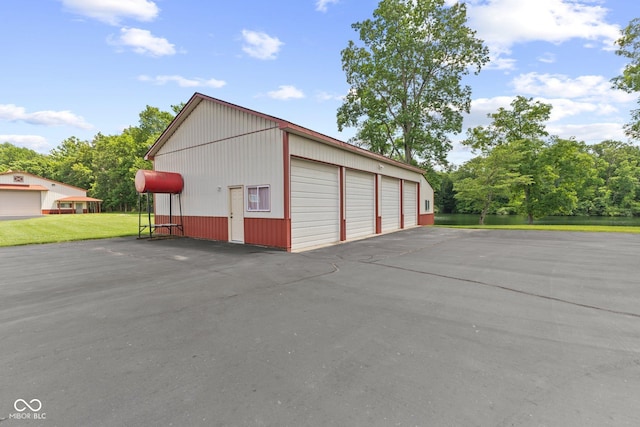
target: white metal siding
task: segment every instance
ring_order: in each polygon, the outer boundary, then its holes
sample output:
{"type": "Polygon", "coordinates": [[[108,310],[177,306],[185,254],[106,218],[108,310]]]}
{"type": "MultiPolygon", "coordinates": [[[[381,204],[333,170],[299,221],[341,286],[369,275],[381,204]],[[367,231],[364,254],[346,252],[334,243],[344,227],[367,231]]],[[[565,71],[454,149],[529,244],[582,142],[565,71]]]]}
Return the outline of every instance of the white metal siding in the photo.
{"type": "Polygon", "coordinates": [[[296,159],[292,159],[291,164],[291,230],[292,250],[296,250],[338,242],[340,237],[340,229],[339,224],[340,220],[339,179],[339,169],[335,167],[296,159]]]}
{"type": "Polygon", "coordinates": [[[403,184],[403,189],[404,197],[403,202],[404,226],[405,228],[410,227],[417,225],[417,187],[416,183],[405,181],[403,184]]]}
{"type": "Polygon", "coordinates": [[[4,191],[0,190],[0,216],[22,216],[41,215],[41,191],[4,191]]]}
{"type": "MultiPolygon", "coordinates": [[[[228,188],[234,186],[269,185],[271,196],[271,210],[267,212],[245,212],[245,217],[274,218],[284,218],[283,135],[275,123],[256,116],[208,101],[203,100],[156,154],[153,169],[181,173],[185,182],[182,196],[183,214],[191,216],[207,216],[226,217],[229,210],[228,188]]],[[[168,199],[164,197],[157,197],[156,213],[168,214],[168,199]]]]}
{"type": "Polygon", "coordinates": [[[347,240],[371,235],[375,233],[375,176],[369,173],[346,170],[345,199],[346,236],[347,240]]]}
{"type": "Polygon", "coordinates": [[[312,159],[353,169],[402,179],[420,183],[420,209],[419,213],[423,214],[428,213],[433,213],[434,199],[434,194],[433,190],[429,184],[419,172],[408,170],[396,165],[385,163],[373,158],[362,155],[319,142],[313,141],[300,135],[290,134],[289,139],[289,147],[291,155],[312,159]],[[425,211],[425,200],[429,200],[430,210],[425,211]]]}
{"type": "Polygon", "coordinates": [[[396,230],[400,228],[400,188],[398,179],[386,177],[382,177],[381,184],[381,204],[382,226],[382,232],[386,232],[396,230]]]}
{"type": "Polygon", "coordinates": [[[404,179],[416,182],[420,179],[421,174],[392,164],[382,162],[376,159],[369,157],[305,138],[298,135],[290,134],[289,141],[290,155],[297,156],[317,160],[325,163],[339,165],[354,170],[364,171],[372,173],[378,173],[382,175],[404,179]]]}

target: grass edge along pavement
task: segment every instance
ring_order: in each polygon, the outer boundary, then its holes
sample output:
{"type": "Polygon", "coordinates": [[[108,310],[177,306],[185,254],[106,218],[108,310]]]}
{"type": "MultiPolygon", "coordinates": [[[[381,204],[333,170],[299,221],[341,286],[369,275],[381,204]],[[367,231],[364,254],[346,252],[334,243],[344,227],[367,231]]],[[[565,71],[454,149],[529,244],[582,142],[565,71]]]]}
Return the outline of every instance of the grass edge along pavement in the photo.
{"type": "Polygon", "coordinates": [[[481,225],[435,225],[435,227],[444,228],[473,229],[509,230],[525,230],[548,231],[590,232],[605,232],[628,233],[640,233],[640,227],[636,226],[613,226],[591,225],[552,225],[538,224],[530,225],[526,224],[518,225],[481,225]]]}
{"type": "Polygon", "coordinates": [[[138,213],[101,213],[99,214],[84,214],[46,215],[40,217],[25,219],[0,221],[0,247],[34,244],[53,243],[130,236],[138,236],[138,213]]]}
{"type": "MultiPolygon", "coordinates": [[[[100,214],[66,215],[48,215],[36,218],[0,221],[0,247],[61,242],[131,236],[136,236],[138,232],[138,213],[101,213],[100,214]]],[[[528,225],[434,225],[443,228],[484,229],[557,231],[640,233],[640,226],[604,226],[582,225],[546,225],[542,224],[528,225]]]]}

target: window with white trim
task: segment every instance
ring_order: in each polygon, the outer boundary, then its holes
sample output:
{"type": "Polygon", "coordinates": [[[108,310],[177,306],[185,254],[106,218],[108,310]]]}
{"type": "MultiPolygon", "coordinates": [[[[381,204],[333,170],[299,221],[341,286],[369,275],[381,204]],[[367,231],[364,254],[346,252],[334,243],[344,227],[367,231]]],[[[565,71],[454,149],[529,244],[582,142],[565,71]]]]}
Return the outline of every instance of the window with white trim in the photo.
{"type": "Polygon", "coordinates": [[[249,211],[270,211],[270,185],[260,185],[258,186],[247,186],[247,196],[248,194],[247,209],[249,211]]]}

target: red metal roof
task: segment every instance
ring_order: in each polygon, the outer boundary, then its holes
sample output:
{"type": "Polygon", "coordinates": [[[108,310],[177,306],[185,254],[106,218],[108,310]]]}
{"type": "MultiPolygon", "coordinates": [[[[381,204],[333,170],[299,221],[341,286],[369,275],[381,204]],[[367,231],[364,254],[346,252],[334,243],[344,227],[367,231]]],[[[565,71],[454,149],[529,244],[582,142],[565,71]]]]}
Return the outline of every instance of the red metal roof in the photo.
{"type": "Polygon", "coordinates": [[[17,184],[0,184],[0,190],[23,191],[49,191],[46,187],[39,185],[17,184]]]}

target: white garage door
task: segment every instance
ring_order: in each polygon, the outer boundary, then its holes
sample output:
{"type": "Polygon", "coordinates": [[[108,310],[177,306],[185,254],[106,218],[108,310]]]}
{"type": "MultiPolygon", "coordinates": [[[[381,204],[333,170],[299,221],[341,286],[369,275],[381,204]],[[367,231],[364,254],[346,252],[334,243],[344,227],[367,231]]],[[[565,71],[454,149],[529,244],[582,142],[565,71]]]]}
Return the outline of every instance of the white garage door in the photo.
{"type": "Polygon", "coordinates": [[[346,170],[345,200],[346,236],[347,240],[370,235],[375,234],[375,186],[374,175],[368,173],[346,170]]]}
{"type": "Polygon", "coordinates": [[[24,216],[41,215],[41,191],[0,191],[0,216],[24,216]]]}
{"type": "Polygon", "coordinates": [[[396,230],[400,228],[400,187],[398,179],[386,177],[382,177],[381,196],[382,232],[386,232],[396,230]]]}
{"type": "Polygon", "coordinates": [[[339,171],[337,167],[295,159],[291,160],[291,228],[292,250],[296,250],[338,242],[340,238],[339,183],[339,171]]]}
{"type": "Polygon", "coordinates": [[[404,226],[405,228],[410,227],[417,225],[417,184],[412,182],[405,181],[403,184],[403,188],[404,198],[403,202],[404,226]]]}

